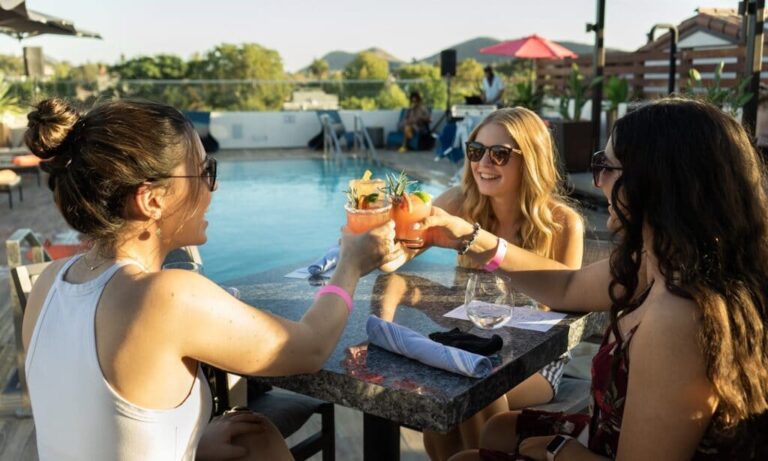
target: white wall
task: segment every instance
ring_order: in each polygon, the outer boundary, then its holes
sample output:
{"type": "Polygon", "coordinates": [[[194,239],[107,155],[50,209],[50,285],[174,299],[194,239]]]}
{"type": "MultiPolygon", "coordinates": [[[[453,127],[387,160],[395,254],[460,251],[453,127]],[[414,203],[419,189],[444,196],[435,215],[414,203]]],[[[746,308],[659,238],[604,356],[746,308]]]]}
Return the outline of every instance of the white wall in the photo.
{"type": "MultiPolygon", "coordinates": [[[[242,148],[292,148],[305,147],[310,139],[321,131],[321,126],[315,111],[286,111],[282,112],[211,112],[211,133],[219,141],[221,149],[242,148]]],[[[396,129],[400,110],[390,110],[365,111],[359,110],[341,110],[339,113],[347,131],[354,131],[354,115],[360,115],[367,127],[384,127],[384,135],[396,129]]],[[[443,111],[433,111],[433,124],[440,116],[443,111]]]]}

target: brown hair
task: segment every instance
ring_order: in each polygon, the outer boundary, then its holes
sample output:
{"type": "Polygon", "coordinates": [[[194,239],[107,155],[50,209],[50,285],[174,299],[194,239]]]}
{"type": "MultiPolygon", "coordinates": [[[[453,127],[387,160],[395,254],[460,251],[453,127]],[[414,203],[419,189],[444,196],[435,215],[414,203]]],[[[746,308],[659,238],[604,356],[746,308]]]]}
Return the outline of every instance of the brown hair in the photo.
{"type": "Polygon", "coordinates": [[[68,224],[104,248],[112,247],[125,223],[124,208],[126,198],[135,192],[137,187],[149,180],[156,180],[158,187],[168,185],[161,179],[170,176],[173,169],[186,159],[191,160],[193,127],[179,111],[169,106],[146,101],[132,100],[105,101],[83,115],[68,101],[57,98],[41,101],[28,116],[28,129],[25,135],[25,142],[34,154],[46,161],[41,163],[42,169],[50,174],[48,184],[57,205],[68,224]]]}

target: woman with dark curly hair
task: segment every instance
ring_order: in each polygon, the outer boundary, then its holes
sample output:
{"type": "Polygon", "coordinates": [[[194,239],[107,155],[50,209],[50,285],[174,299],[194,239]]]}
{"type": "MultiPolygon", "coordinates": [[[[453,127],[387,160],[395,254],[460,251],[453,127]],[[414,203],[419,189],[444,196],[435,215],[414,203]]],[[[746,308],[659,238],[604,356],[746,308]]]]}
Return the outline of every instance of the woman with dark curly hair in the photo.
{"type": "MultiPolygon", "coordinates": [[[[641,107],[617,121],[605,151],[594,154],[593,177],[610,202],[608,224],[620,241],[610,258],[578,270],[566,270],[557,263],[524,250],[481,230],[471,243],[469,254],[477,261],[506,272],[516,287],[555,309],[574,312],[610,311],[610,324],[593,364],[592,392],[594,400],[592,415],[563,415],[528,410],[498,414],[486,424],[481,439],[481,450],[460,453],[451,460],[489,459],[578,460],[662,460],[767,459],[764,435],[768,405],[768,337],[766,330],[768,283],[768,203],[763,166],[748,136],[737,121],[711,105],[691,100],[665,99],[641,107]]],[[[423,223],[430,229],[433,244],[460,249],[474,232],[467,221],[437,212],[423,223]]]]}

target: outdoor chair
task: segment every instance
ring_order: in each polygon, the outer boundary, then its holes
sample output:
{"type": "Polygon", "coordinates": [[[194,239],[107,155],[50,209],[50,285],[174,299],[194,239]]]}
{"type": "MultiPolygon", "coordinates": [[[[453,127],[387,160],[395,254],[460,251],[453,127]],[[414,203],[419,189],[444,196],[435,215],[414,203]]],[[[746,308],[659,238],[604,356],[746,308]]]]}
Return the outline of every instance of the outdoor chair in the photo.
{"type": "Polygon", "coordinates": [[[316,113],[323,129],[323,143],[326,150],[332,147],[335,152],[341,152],[341,145],[343,142],[347,149],[351,148],[354,144],[354,133],[347,131],[337,110],[318,110],[316,113]]]}
{"type": "Polygon", "coordinates": [[[0,170],[7,169],[21,175],[29,173],[36,176],[38,187],[41,186],[41,172],[39,165],[41,159],[31,154],[29,150],[25,147],[17,147],[15,148],[0,148],[0,170]]]}
{"type": "MultiPolygon", "coordinates": [[[[397,124],[397,131],[390,132],[387,136],[386,145],[388,149],[396,149],[402,146],[403,144],[405,134],[400,128],[400,126],[407,114],[409,109],[406,108],[401,110],[397,124]]],[[[432,148],[434,141],[430,133],[421,132],[417,132],[409,141],[407,145],[408,149],[413,151],[428,150],[432,148]]],[[[431,116],[431,109],[429,109],[430,114],[431,116]]]]}
{"type": "Polygon", "coordinates": [[[9,202],[9,207],[13,210],[13,191],[14,189],[18,190],[19,196],[19,200],[23,202],[23,193],[22,178],[14,172],[6,169],[7,170],[0,170],[0,192],[8,194],[9,202]]]}

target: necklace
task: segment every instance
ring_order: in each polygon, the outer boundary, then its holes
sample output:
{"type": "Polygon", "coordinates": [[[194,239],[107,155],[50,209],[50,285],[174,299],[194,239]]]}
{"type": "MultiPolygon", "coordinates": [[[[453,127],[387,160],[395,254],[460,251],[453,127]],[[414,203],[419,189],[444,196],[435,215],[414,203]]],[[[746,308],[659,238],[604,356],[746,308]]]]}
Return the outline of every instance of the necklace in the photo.
{"type": "Polygon", "coordinates": [[[96,264],[90,264],[87,259],[85,253],[82,258],[89,271],[93,271],[107,262],[108,260],[106,259],[96,264]]]}

